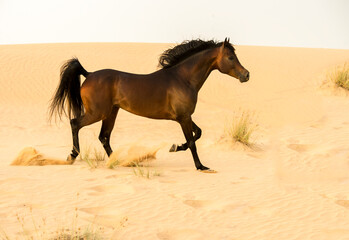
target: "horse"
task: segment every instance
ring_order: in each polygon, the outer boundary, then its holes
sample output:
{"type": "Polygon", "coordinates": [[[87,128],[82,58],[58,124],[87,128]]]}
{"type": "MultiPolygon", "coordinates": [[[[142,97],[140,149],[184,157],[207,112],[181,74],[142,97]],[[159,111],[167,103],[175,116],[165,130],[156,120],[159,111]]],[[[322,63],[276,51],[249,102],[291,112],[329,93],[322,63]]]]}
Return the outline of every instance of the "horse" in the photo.
{"type": "Polygon", "coordinates": [[[134,74],[111,69],[105,69],[93,72],[87,72],[76,58],[69,59],[61,68],[60,82],[52,99],[49,108],[50,119],[56,113],[60,118],[64,114],[69,116],[73,141],[73,150],[68,156],[67,161],[73,164],[80,151],[78,133],[81,128],[102,120],[102,127],[98,137],[109,157],[113,153],[110,144],[110,138],[118,112],[120,108],[137,115],[153,119],[163,119],[175,121],[179,123],[187,141],[182,145],[173,144],[169,152],[184,151],[190,149],[197,170],[211,170],[200,162],[195,143],[201,136],[202,131],[193,121],[191,117],[195,109],[199,91],[212,71],[217,69],[222,73],[237,78],[241,83],[249,81],[250,73],[240,64],[233,46],[227,37],[222,43],[213,40],[205,41],[200,39],[185,41],[163,52],[159,59],[159,70],[149,74],[134,74]],[[80,74],[86,78],[81,86],[80,74]]]}

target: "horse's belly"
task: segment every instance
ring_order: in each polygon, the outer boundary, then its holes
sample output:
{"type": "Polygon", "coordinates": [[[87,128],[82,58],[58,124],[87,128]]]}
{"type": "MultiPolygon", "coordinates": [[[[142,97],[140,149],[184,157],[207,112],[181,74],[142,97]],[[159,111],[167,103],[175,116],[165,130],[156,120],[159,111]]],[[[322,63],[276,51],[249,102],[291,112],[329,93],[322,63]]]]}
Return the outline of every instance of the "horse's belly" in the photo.
{"type": "Polygon", "coordinates": [[[123,81],[119,81],[117,87],[116,95],[114,97],[114,103],[123,109],[134,114],[150,118],[159,119],[175,119],[174,112],[172,108],[171,109],[170,98],[168,92],[169,87],[168,82],[157,82],[150,79],[148,80],[144,79],[140,80],[135,80],[123,81]]]}
{"type": "Polygon", "coordinates": [[[142,108],[123,106],[121,106],[119,107],[131,113],[141,116],[154,119],[175,119],[175,115],[170,112],[163,109],[158,109],[154,110],[153,108],[149,109],[150,108],[142,108]]]}
{"type": "Polygon", "coordinates": [[[126,98],[120,101],[117,105],[121,108],[131,113],[141,116],[149,118],[158,119],[175,119],[175,115],[171,107],[166,99],[158,99],[150,97],[144,97],[146,98],[128,99],[126,98]]]}

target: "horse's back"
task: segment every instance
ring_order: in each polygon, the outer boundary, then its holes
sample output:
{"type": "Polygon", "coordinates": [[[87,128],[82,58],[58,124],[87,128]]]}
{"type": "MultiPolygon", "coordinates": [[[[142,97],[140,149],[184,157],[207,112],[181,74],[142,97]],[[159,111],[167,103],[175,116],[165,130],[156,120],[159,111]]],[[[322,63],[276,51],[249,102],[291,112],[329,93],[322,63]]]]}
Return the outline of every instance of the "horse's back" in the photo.
{"type": "Polygon", "coordinates": [[[169,90],[171,87],[171,79],[166,78],[166,75],[159,71],[149,74],[134,74],[111,69],[104,69],[89,74],[82,85],[81,90],[81,96],[86,109],[86,107],[96,111],[99,109],[111,109],[114,105],[130,112],[139,115],[152,118],[171,118],[172,113],[164,113],[161,109],[169,109],[169,90]],[[90,104],[92,106],[85,106],[90,104]]]}

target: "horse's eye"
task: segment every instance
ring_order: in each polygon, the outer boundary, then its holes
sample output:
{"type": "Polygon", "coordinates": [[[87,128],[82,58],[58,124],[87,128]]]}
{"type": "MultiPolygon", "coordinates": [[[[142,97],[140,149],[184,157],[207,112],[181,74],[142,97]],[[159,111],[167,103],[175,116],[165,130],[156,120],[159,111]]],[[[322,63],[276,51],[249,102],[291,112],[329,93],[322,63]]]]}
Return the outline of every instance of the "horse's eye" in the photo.
{"type": "Polygon", "coordinates": [[[229,59],[229,60],[233,61],[231,60],[234,60],[234,56],[230,56],[229,59]]]}

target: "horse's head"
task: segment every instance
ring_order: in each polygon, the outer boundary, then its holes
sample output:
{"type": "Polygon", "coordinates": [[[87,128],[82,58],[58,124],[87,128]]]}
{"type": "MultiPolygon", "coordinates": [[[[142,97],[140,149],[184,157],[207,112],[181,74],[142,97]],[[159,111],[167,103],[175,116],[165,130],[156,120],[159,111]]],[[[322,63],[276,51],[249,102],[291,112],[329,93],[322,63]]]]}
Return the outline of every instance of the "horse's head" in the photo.
{"type": "Polygon", "coordinates": [[[246,70],[240,63],[235,53],[235,49],[233,47],[229,42],[229,39],[226,38],[224,42],[222,44],[219,50],[219,52],[217,58],[217,67],[220,72],[227,74],[235,78],[240,80],[240,82],[246,82],[248,81],[250,76],[249,71],[246,70]]]}

